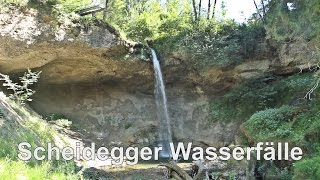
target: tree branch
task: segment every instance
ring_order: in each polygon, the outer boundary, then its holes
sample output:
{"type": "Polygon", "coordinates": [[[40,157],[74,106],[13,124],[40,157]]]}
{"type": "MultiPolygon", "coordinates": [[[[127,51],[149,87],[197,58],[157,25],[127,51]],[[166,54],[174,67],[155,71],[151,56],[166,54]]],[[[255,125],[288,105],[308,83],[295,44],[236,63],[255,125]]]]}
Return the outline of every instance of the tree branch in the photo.
{"type": "Polygon", "coordinates": [[[262,21],[264,21],[263,17],[262,16],[259,11],[259,9],[257,5],[255,0],[253,0],[255,7],[256,7],[257,13],[262,21]]]}
{"type": "Polygon", "coordinates": [[[184,170],[172,162],[170,162],[165,164],[161,164],[158,166],[164,166],[174,171],[184,180],[193,180],[184,170]]]}
{"type": "Polygon", "coordinates": [[[205,173],[204,168],[204,167],[203,163],[200,163],[198,164],[199,168],[197,175],[192,179],[194,180],[202,180],[205,173]]]}

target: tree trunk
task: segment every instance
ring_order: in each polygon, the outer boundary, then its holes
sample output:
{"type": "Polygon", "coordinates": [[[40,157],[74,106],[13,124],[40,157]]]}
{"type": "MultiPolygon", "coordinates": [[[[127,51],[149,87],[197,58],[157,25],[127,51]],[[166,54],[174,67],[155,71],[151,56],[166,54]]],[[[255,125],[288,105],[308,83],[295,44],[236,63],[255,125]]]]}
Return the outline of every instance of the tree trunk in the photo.
{"type": "Polygon", "coordinates": [[[194,19],[197,20],[198,18],[197,17],[197,13],[196,4],[195,0],[192,0],[193,7],[194,15],[194,19]]]}
{"type": "Polygon", "coordinates": [[[195,174],[197,175],[193,177],[193,180],[202,180],[204,175],[205,175],[204,167],[205,166],[201,163],[198,164],[199,169],[197,174],[195,174]]]}
{"type": "Polygon", "coordinates": [[[265,23],[266,20],[266,10],[265,5],[263,0],[261,0],[261,2],[263,10],[263,19],[265,23]]]}
{"type": "Polygon", "coordinates": [[[108,1],[109,0],[106,0],[105,7],[103,14],[103,19],[105,22],[107,15],[108,1]]]}
{"type": "Polygon", "coordinates": [[[211,4],[211,0],[208,0],[208,4],[207,17],[208,21],[210,18],[210,14],[211,4]]]}
{"type": "Polygon", "coordinates": [[[193,180],[184,170],[175,164],[171,162],[164,164],[160,164],[160,166],[164,166],[177,173],[182,179],[187,180],[193,180]]]}
{"type": "Polygon", "coordinates": [[[198,14],[198,18],[200,21],[201,15],[201,8],[202,0],[200,0],[199,3],[198,7],[199,5],[198,14]]]}
{"type": "Polygon", "coordinates": [[[158,166],[164,166],[168,168],[170,173],[170,176],[173,177],[178,180],[180,179],[187,180],[202,180],[206,173],[204,165],[201,163],[196,163],[195,166],[198,167],[198,170],[193,178],[186,172],[181,168],[179,166],[172,162],[170,162],[165,164],[161,164],[158,166]]]}
{"type": "Polygon", "coordinates": [[[216,8],[217,0],[214,0],[213,10],[212,14],[212,18],[216,17],[215,16],[215,10],[216,8]]]}
{"type": "Polygon", "coordinates": [[[255,1],[256,0],[253,0],[255,6],[258,14],[261,20],[263,21],[263,18],[259,11],[259,9],[255,1]]]}

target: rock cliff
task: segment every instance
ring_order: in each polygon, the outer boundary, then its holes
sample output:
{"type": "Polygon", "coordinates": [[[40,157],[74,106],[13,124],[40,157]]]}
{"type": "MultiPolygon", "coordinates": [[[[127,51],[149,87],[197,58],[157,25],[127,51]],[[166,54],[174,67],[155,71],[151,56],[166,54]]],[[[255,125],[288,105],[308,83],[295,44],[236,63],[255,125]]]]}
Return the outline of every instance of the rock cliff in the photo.
{"type": "MultiPolygon", "coordinates": [[[[108,25],[94,25],[86,26],[67,20],[63,20],[64,24],[56,25],[49,17],[40,15],[37,10],[31,9],[23,11],[9,8],[0,12],[0,72],[14,77],[18,76],[28,68],[42,72],[40,80],[35,88],[37,92],[33,97],[32,107],[43,116],[48,116],[52,114],[62,114],[71,120],[77,130],[88,138],[101,144],[112,142],[121,142],[125,144],[154,144],[157,137],[157,128],[156,109],[153,94],[153,72],[151,63],[131,54],[126,46],[120,42],[108,25]]],[[[172,53],[164,58],[163,68],[166,84],[171,122],[174,139],[181,141],[192,141],[201,145],[208,145],[221,146],[233,143],[240,130],[238,122],[224,123],[220,122],[212,123],[208,122],[208,102],[245,79],[262,76],[269,73],[284,75],[308,68],[313,56],[313,50],[308,47],[308,42],[294,42],[283,45],[279,50],[277,57],[269,59],[252,59],[226,68],[210,66],[201,72],[189,67],[184,56],[178,52],[172,53]]]]}

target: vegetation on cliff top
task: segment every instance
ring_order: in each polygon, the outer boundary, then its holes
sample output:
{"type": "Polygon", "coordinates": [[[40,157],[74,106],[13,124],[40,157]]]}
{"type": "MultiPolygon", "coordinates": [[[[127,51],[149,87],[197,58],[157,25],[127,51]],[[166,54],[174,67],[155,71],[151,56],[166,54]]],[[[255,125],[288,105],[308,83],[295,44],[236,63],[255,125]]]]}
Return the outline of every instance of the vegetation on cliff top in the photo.
{"type": "MultiPolygon", "coordinates": [[[[311,40],[319,42],[320,26],[318,19],[320,15],[320,2],[316,0],[298,1],[300,0],[287,1],[263,0],[257,8],[256,13],[245,23],[240,24],[230,19],[226,19],[225,15],[226,7],[223,1],[215,1],[203,8],[203,1],[188,1],[178,0],[172,1],[150,0],[139,1],[109,0],[106,5],[108,7],[103,11],[97,12],[92,16],[85,16],[81,18],[87,22],[94,20],[101,20],[113,25],[120,31],[123,37],[134,41],[143,42],[147,39],[153,39],[156,47],[161,54],[166,54],[175,51],[180,51],[188,55],[190,60],[189,64],[198,67],[206,67],[212,65],[228,65],[240,62],[241,60],[259,56],[260,58],[266,56],[271,58],[274,54],[274,49],[277,48],[278,44],[300,40],[310,41],[311,40]],[[216,14],[216,8],[222,3],[220,16],[216,14]]],[[[7,0],[6,3],[15,3],[23,6],[36,4],[39,9],[43,9],[43,7],[50,6],[55,15],[60,16],[66,16],[64,14],[71,14],[80,9],[90,6],[90,0],[49,0],[45,1],[29,0],[21,0],[15,1],[11,0],[7,0]]]]}

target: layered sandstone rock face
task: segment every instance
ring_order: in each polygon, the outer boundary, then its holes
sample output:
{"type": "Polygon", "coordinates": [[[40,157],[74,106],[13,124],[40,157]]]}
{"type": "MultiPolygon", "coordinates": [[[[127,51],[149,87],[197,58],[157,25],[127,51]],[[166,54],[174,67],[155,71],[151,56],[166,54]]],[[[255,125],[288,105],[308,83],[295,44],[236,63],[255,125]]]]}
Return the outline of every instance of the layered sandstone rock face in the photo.
{"type": "MultiPolygon", "coordinates": [[[[154,84],[153,69],[151,63],[129,53],[128,49],[118,41],[118,36],[112,33],[109,26],[95,26],[85,27],[67,20],[63,20],[64,24],[56,25],[48,16],[43,16],[35,10],[26,10],[22,11],[10,9],[0,11],[0,72],[16,78],[28,68],[42,72],[39,83],[34,87],[37,91],[33,98],[31,105],[40,115],[47,116],[54,114],[62,114],[73,122],[74,127],[88,139],[105,145],[111,142],[120,142],[126,144],[156,144],[158,123],[156,116],[156,110],[153,92],[154,84]]],[[[312,53],[308,52],[303,41],[298,44],[287,44],[281,48],[279,57],[274,59],[257,59],[248,61],[228,67],[209,67],[202,71],[198,71],[188,66],[185,56],[178,52],[173,53],[166,56],[162,65],[166,83],[169,111],[174,139],[180,141],[192,141],[197,144],[204,145],[223,146],[234,142],[239,132],[239,126],[236,122],[226,123],[216,122],[211,124],[208,120],[209,113],[208,108],[209,100],[223,93],[245,79],[262,76],[267,73],[286,74],[308,68],[308,60],[300,57],[312,57],[312,53]],[[294,55],[299,51],[306,52],[299,56],[294,55]]]]}

